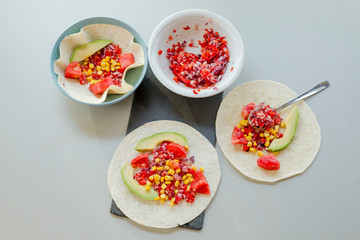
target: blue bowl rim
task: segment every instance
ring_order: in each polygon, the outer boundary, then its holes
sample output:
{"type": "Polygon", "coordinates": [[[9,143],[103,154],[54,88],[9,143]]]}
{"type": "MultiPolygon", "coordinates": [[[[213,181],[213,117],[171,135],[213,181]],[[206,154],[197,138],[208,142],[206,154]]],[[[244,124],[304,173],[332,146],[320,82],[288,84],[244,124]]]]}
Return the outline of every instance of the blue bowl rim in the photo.
{"type": "Polygon", "coordinates": [[[104,17],[93,17],[91,18],[84,19],[75,23],[70,26],[65,30],[63,32],[58,38],[53,47],[50,58],[50,69],[53,80],[58,88],[67,96],[72,99],[80,103],[89,105],[100,106],[113,104],[119,102],[123,100],[129,96],[136,90],[143,80],[147,71],[148,64],[147,47],[143,39],[139,33],[132,27],[126,23],[120,20],[114,18],[104,17]],[[144,66],[143,64],[143,69],[140,76],[140,80],[136,82],[131,91],[123,95],[122,96],[111,101],[100,103],[88,103],[77,100],[70,96],[58,83],[58,75],[54,71],[54,63],[59,57],[59,46],[61,42],[65,37],[67,35],[79,32],[82,27],[92,24],[97,24],[95,23],[106,24],[110,24],[118,26],[123,28],[129,31],[134,37],[134,41],[140,44],[143,48],[145,59],[144,66]]]}

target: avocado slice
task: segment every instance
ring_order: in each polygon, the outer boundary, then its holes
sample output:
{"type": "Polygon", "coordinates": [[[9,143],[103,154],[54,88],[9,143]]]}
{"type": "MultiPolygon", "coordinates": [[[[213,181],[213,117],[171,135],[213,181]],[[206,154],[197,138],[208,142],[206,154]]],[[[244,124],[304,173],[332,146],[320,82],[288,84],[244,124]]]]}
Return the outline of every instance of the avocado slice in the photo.
{"type": "Polygon", "coordinates": [[[299,116],[299,112],[297,107],[295,106],[290,112],[286,118],[285,121],[286,126],[286,130],[283,137],[279,139],[275,139],[270,145],[267,149],[267,150],[272,151],[279,151],[285,148],[289,145],[293,138],[295,134],[297,128],[299,116]]]}
{"type": "Polygon", "coordinates": [[[188,148],[188,144],[186,138],[182,135],[178,133],[174,132],[160,132],[140,140],[135,147],[135,150],[141,152],[150,151],[163,142],[166,141],[177,143],[186,148],[188,148]]]}
{"type": "Polygon", "coordinates": [[[112,42],[111,40],[102,39],[100,40],[96,40],[94,41],[80,46],[75,49],[70,59],[70,63],[74,61],[79,62],[86,59],[87,58],[95,53],[99,50],[103,48],[112,42]]]}
{"type": "Polygon", "coordinates": [[[131,191],[138,196],[144,199],[149,200],[154,200],[157,196],[158,198],[158,193],[154,190],[152,188],[148,191],[144,188],[146,187],[141,185],[133,178],[134,168],[128,162],[122,167],[121,172],[122,178],[125,184],[128,188],[131,191]]]}

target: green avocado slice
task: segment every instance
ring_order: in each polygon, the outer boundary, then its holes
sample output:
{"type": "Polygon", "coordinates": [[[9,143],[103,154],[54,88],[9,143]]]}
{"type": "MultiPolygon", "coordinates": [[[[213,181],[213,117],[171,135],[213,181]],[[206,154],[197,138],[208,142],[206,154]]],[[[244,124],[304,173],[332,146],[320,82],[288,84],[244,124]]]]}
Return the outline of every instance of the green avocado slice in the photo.
{"type": "Polygon", "coordinates": [[[286,128],[285,132],[283,137],[279,139],[275,139],[270,145],[267,149],[267,150],[272,151],[279,151],[284,149],[289,145],[293,138],[295,134],[297,128],[299,116],[299,112],[297,107],[295,106],[290,112],[288,115],[285,120],[286,128]]]}
{"type": "Polygon", "coordinates": [[[70,59],[70,63],[74,61],[79,62],[84,60],[95,53],[99,50],[103,48],[112,42],[111,40],[102,39],[100,40],[96,40],[94,41],[80,46],[75,49],[70,59]]]}
{"type": "Polygon", "coordinates": [[[141,152],[150,151],[163,142],[166,141],[177,143],[186,148],[188,147],[187,139],[182,135],[178,133],[174,132],[160,132],[140,140],[135,147],[135,150],[141,152]]]}
{"type": "Polygon", "coordinates": [[[155,200],[156,197],[158,197],[158,193],[154,190],[152,188],[148,191],[144,188],[146,187],[141,185],[133,178],[134,168],[128,163],[126,163],[121,170],[121,172],[122,178],[125,184],[128,188],[131,191],[138,196],[144,199],[149,200],[155,200]]]}

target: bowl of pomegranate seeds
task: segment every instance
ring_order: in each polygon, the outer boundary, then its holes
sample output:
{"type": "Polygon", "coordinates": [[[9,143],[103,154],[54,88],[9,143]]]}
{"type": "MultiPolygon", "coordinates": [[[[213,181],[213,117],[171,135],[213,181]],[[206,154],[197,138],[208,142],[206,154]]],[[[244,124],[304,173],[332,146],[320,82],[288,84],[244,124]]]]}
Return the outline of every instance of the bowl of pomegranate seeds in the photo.
{"type": "Polygon", "coordinates": [[[236,80],[242,70],[244,59],[244,45],[241,37],[237,30],[228,20],[217,14],[206,10],[194,9],[180,11],[173,14],[164,19],[155,29],[150,38],[148,50],[148,57],[151,68],[158,80],[168,89],[178,94],[188,97],[199,98],[212,96],[222,92],[236,80]]]}

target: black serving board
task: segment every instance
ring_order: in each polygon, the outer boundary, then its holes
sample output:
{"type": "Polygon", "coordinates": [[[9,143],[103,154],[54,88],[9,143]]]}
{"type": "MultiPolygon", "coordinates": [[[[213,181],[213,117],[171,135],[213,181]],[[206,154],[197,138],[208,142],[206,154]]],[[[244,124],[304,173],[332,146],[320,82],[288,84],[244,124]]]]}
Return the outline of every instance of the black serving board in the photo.
{"type": "MultiPolygon", "coordinates": [[[[222,93],[210,97],[202,98],[194,98],[184,97],[172,92],[163,86],[156,78],[150,69],[149,69],[142,83],[135,92],[127,130],[127,134],[148,122],[159,120],[172,120],[186,123],[200,132],[215,146],[216,141],[215,130],[215,120],[218,109],[222,100],[222,93]]],[[[186,224],[179,226],[180,227],[198,230],[202,229],[204,218],[204,211],[197,218],[186,224]]],[[[116,205],[114,201],[112,201],[110,212],[111,213],[117,216],[126,217],[116,205]]]]}

